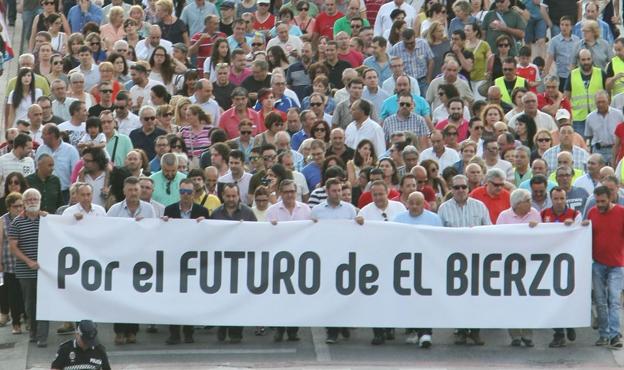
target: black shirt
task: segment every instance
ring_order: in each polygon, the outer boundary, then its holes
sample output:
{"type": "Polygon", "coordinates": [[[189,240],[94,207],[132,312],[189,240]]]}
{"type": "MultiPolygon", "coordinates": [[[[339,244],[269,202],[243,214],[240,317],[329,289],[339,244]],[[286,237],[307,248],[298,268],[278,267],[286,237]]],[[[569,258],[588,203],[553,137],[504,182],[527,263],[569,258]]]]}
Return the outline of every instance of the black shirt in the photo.
{"type": "Polygon", "coordinates": [[[146,135],[141,127],[131,131],[129,136],[132,142],[135,149],[141,149],[145,151],[150,161],[155,157],[155,139],[159,136],[163,135],[167,135],[167,132],[161,129],[156,127],[153,132],[148,135],[146,135]]]}
{"type": "Polygon", "coordinates": [[[43,122],[43,126],[44,125],[48,123],[54,123],[57,125],[59,125],[65,121],[60,117],[53,115],[50,119],[46,120],[44,118],[43,122]]]}
{"type": "Polygon", "coordinates": [[[102,106],[101,104],[96,104],[98,105],[91,106],[88,111],[88,116],[91,117],[99,117],[100,113],[105,110],[114,111],[113,107],[112,105],[107,107],[102,106]]]}
{"type": "Polygon", "coordinates": [[[251,208],[239,202],[238,209],[231,215],[225,210],[225,206],[223,204],[212,212],[211,219],[222,220],[245,221],[257,221],[257,219],[251,208]]]}
{"type": "MultiPolygon", "coordinates": [[[[345,145],[345,151],[339,156],[345,164],[347,161],[352,160],[354,156],[355,150],[345,145]]],[[[332,147],[330,146],[327,150],[325,154],[326,157],[332,155],[336,155],[333,151],[332,147]]]]}
{"type": "MultiPolygon", "coordinates": [[[[270,88],[271,86],[270,81],[271,77],[268,73],[266,77],[263,81],[258,81],[254,79],[253,75],[248,76],[242,83],[241,87],[245,88],[248,92],[252,92],[257,93],[260,89],[265,88],[270,88]]],[[[254,100],[250,99],[250,106],[254,106],[256,102],[255,98],[254,100]]]]}
{"type": "Polygon", "coordinates": [[[229,24],[226,24],[221,21],[219,23],[219,31],[222,32],[227,35],[230,36],[233,34],[233,22],[229,24]]]}
{"type": "Polygon", "coordinates": [[[328,78],[332,88],[340,89],[344,87],[342,80],[342,74],[344,70],[352,66],[347,62],[342,60],[338,60],[338,62],[333,66],[326,61],[325,60],[324,65],[328,68],[329,72],[328,78]]]}
{"type": "Polygon", "coordinates": [[[179,43],[184,43],[183,34],[188,33],[187,26],[183,21],[178,18],[175,22],[169,25],[161,21],[157,24],[161,29],[162,35],[162,39],[169,40],[172,44],[179,43]]]}
{"type": "Polygon", "coordinates": [[[217,83],[213,83],[213,94],[216,100],[219,105],[224,111],[230,109],[232,106],[232,100],[231,95],[232,91],[236,88],[231,82],[224,86],[221,86],[217,83]]]}
{"type": "Polygon", "coordinates": [[[84,350],[79,347],[75,339],[62,343],[57,352],[56,357],[52,363],[51,368],[56,369],[70,369],[72,368],[90,370],[109,370],[111,369],[105,349],[101,344],[98,344],[94,347],[84,350]]]}

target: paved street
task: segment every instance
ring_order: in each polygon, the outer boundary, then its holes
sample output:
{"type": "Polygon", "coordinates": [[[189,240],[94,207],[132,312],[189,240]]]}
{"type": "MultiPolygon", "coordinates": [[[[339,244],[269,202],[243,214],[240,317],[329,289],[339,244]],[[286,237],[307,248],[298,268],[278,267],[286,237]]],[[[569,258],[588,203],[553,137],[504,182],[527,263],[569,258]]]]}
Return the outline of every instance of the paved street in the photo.
{"type": "MultiPolygon", "coordinates": [[[[273,343],[271,330],[263,337],[254,336],[253,328],[246,329],[242,344],[219,343],[216,339],[216,330],[199,329],[195,336],[196,344],[169,346],[164,344],[167,334],[166,326],[159,326],[159,333],[149,334],[145,332],[146,326],[142,325],[137,344],[120,346],[113,345],[114,336],[111,324],[100,324],[99,329],[101,342],[106,346],[114,369],[236,369],[240,368],[341,369],[464,369],[487,368],[519,369],[538,368],[546,369],[563,368],[606,369],[624,366],[624,352],[595,347],[596,332],[590,329],[579,329],[577,341],[562,349],[548,349],[552,333],[549,329],[536,331],[536,348],[510,348],[506,330],[485,330],[482,335],[487,344],[482,347],[453,345],[452,330],[434,330],[434,347],[426,350],[404,343],[405,336],[402,330],[397,330],[397,339],[382,346],[370,346],[372,335],[371,329],[356,329],[349,340],[331,346],[325,345],[324,329],[302,329],[300,342],[273,343]]],[[[9,327],[0,328],[0,370],[33,369],[48,369],[58,345],[71,337],[58,335],[54,332],[61,323],[52,323],[48,348],[41,349],[27,343],[27,334],[11,335],[9,327]]]]}

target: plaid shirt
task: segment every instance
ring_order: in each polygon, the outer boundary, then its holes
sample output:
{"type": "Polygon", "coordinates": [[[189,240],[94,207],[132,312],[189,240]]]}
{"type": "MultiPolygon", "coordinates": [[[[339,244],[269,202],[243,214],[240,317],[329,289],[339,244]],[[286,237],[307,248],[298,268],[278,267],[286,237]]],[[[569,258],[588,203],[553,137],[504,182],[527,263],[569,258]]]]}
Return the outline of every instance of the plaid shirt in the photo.
{"type": "Polygon", "coordinates": [[[383,128],[386,141],[389,141],[392,134],[400,131],[413,133],[417,136],[429,136],[429,129],[426,123],[422,117],[412,112],[407,119],[402,119],[398,114],[394,114],[385,119],[383,123],[383,128]]]}
{"type": "Polygon", "coordinates": [[[427,42],[421,38],[415,38],[416,45],[414,50],[410,52],[405,46],[403,41],[399,42],[390,49],[389,56],[398,56],[404,61],[404,72],[409,76],[419,79],[427,77],[428,69],[428,62],[434,58],[433,53],[427,42]]]}
{"type": "MultiPolygon", "coordinates": [[[[585,171],[586,165],[589,155],[589,153],[583,149],[575,145],[574,144],[572,153],[573,159],[573,167],[578,170],[585,171]]],[[[557,155],[561,152],[560,144],[547,150],[541,157],[547,162],[548,166],[549,172],[554,172],[557,168],[557,155]]]]}
{"type": "Polygon", "coordinates": [[[9,248],[9,239],[7,233],[8,229],[10,225],[13,220],[9,217],[9,213],[2,216],[3,228],[3,242],[0,248],[2,248],[0,256],[2,259],[3,268],[5,273],[14,273],[15,269],[16,257],[10,253],[9,248]]]}

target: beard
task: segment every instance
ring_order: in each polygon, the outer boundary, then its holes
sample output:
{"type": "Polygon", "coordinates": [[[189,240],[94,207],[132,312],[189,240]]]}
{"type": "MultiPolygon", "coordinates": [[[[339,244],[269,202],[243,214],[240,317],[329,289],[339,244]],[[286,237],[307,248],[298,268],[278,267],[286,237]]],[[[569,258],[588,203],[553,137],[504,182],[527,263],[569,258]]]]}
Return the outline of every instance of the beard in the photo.
{"type": "Polygon", "coordinates": [[[459,121],[462,115],[457,113],[452,113],[454,114],[450,114],[449,118],[453,121],[459,121]]]}
{"type": "Polygon", "coordinates": [[[40,205],[32,205],[34,206],[25,207],[25,211],[33,213],[41,211],[40,210],[40,205]]]}

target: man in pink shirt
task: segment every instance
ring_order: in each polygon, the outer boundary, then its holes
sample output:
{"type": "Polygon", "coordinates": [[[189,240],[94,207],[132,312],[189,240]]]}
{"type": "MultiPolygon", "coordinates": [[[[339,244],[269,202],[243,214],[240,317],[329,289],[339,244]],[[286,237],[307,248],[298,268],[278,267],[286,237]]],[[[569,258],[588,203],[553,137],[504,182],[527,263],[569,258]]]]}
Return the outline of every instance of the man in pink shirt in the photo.
{"type": "Polygon", "coordinates": [[[219,127],[225,131],[229,139],[233,139],[239,136],[239,123],[241,120],[246,118],[252,121],[254,125],[253,130],[253,135],[266,131],[266,128],[258,112],[248,107],[247,90],[241,87],[238,87],[233,90],[231,97],[232,97],[233,107],[224,112],[219,119],[219,127]]]}

